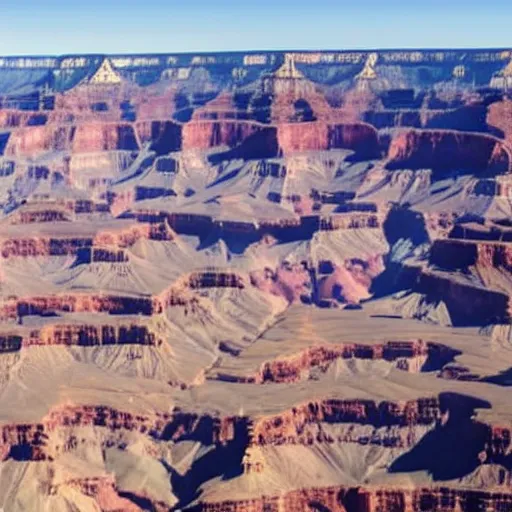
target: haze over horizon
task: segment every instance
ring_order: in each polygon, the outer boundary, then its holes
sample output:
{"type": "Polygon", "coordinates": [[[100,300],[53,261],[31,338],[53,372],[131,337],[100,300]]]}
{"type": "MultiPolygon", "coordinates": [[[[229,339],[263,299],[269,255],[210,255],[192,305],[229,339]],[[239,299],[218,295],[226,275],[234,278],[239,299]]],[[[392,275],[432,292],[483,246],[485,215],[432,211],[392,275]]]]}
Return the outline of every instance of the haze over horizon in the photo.
{"type": "Polygon", "coordinates": [[[508,32],[512,16],[512,8],[503,0],[491,0],[483,4],[474,0],[445,2],[433,0],[417,5],[406,4],[402,1],[391,0],[384,6],[375,0],[348,1],[318,0],[314,2],[283,0],[279,1],[263,0],[250,4],[241,4],[232,0],[219,0],[213,4],[204,0],[183,2],[156,0],[94,0],[72,6],[62,0],[17,0],[3,0],[0,9],[0,42],[2,55],[49,55],[93,53],[163,53],[267,50],[376,49],[417,48],[505,48],[511,45],[508,32]]]}

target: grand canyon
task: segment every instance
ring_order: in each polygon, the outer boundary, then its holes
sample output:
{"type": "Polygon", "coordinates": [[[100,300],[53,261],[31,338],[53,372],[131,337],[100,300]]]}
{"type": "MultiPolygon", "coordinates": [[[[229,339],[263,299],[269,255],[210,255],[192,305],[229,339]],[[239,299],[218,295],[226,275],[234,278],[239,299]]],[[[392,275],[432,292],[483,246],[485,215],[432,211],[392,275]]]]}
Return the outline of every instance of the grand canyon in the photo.
{"type": "Polygon", "coordinates": [[[137,55],[68,55],[57,57],[0,57],[0,508],[5,512],[461,512],[512,511],[512,299],[512,49],[468,50],[312,51],[137,55]]]}

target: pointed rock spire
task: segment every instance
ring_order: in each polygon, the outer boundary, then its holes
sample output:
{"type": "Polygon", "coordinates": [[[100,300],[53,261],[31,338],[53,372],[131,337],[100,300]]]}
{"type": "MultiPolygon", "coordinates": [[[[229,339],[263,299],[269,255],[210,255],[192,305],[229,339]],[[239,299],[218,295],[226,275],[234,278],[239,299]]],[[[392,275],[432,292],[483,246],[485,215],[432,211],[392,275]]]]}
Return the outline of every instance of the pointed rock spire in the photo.
{"type": "Polygon", "coordinates": [[[89,84],[118,84],[122,82],[122,79],[120,75],[113,67],[109,59],[105,58],[99,67],[94,74],[89,80],[89,84]]]}
{"type": "Polygon", "coordinates": [[[377,78],[377,74],[375,68],[378,58],[378,53],[370,53],[368,56],[363,69],[356,77],[358,79],[371,80],[377,78]]]}
{"type": "Polygon", "coordinates": [[[303,74],[296,68],[294,60],[292,54],[285,54],[285,61],[283,65],[275,72],[274,76],[277,78],[300,79],[304,78],[303,74]]]}

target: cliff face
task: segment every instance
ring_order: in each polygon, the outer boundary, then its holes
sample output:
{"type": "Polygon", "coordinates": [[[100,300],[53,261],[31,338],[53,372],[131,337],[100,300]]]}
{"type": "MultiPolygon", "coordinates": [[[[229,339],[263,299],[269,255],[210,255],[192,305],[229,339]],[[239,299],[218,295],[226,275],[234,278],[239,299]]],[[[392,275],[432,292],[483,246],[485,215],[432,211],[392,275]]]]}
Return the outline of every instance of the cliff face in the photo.
{"type": "Polygon", "coordinates": [[[512,102],[509,98],[502,101],[493,103],[488,109],[487,122],[491,127],[495,129],[497,135],[505,139],[509,146],[512,144],[512,102]]]}
{"type": "MultiPolygon", "coordinates": [[[[6,424],[2,426],[2,439],[6,458],[16,457],[16,452],[23,448],[27,450],[26,460],[42,460],[54,458],[70,439],[64,440],[59,434],[62,429],[68,429],[71,433],[78,428],[93,427],[102,428],[107,435],[103,442],[109,444],[109,436],[114,436],[116,431],[140,433],[156,439],[178,443],[187,440],[198,441],[205,445],[225,446],[232,442],[250,439],[249,444],[243,448],[259,446],[302,445],[344,443],[374,444],[390,448],[410,448],[415,446],[425,427],[445,428],[447,417],[452,421],[464,423],[465,419],[461,417],[453,404],[446,409],[442,394],[438,397],[396,402],[386,401],[378,403],[371,400],[325,400],[300,404],[280,414],[250,421],[248,417],[236,416],[220,417],[216,415],[191,413],[177,409],[169,413],[160,413],[149,415],[134,414],[104,406],[60,406],[52,410],[38,424],[6,424]],[[347,426],[345,430],[323,431],[322,426],[347,426]]],[[[499,461],[508,454],[510,443],[510,428],[497,425],[480,424],[485,432],[482,449],[486,452],[486,461],[499,461]]]]}
{"type": "Polygon", "coordinates": [[[88,406],[86,407],[62,407],[52,411],[38,424],[2,425],[2,432],[3,450],[6,454],[6,458],[37,461],[44,460],[53,460],[61,450],[69,451],[73,448],[74,436],[70,436],[64,445],[59,446],[58,430],[64,428],[72,430],[73,427],[81,427],[92,426],[106,429],[112,432],[121,429],[125,431],[135,431],[156,435],[165,428],[166,418],[137,416],[124,412],[100,406],[88,406]],[[52,436],[56,435],[54,440],[52,436]]]}
{"type": "Polygon", "coordinates": [[[51,150],[66,150],[70,149],[72,137],[72,129],[68,126],[59,127],[45,126],[35,126],[37,127],[23,128],[11,132],[4,154],[12,157],[24,155],[28,156],[32,156],[42,152],[47,152],[51,150]]]}
{"type": "Polygon", "coordinates": [[[158,154],[166,154],[171,152],[178,151],[182,148],[183,130],[179,124],[168,121],[150,121],[142,122],[136,124],[136,128],[139,139],[142,144],[150,142],[154,151],[158,154]]]}
{"type": "Polygon", "coordinates": [[[16,128],[26,126],[31,126],[44,125],[48,120],[47,115],[42,113],[24,112],[16,110],[9,110],[5,109],[5,110],[0,111],[0,126],[3,128],[16,128]]]}
{"type": "Polygon", "coordinates": [[[394,137],[388,151],[388,168],[392,169],[403,168],[432,168],[441,173],[457,168],[466,170],[468,172],[488,172],[496,174],[510,172],[510,153],[498,139],[485,135],[466,133],[458,133],[454,131],[426,131],[412,130],[394,137]]]}
{"type": "Polygon", "coordinates": [[[370,124],[358,123],[360,124],[340,124],[332,126],[329,131],[329,148],[336,148],[349,149],[353,150],[359,159],[367,160],[380,157],[380,153],[377,132],[370,124]]]}
{"type": "Polygon", "coordinates": [[[251,135],[262,128],[255,124],[244,122],[222,121],[217,122],[201,121],[191,121],[184,126],[183,133],[183,150],[194,149],[206,149],[218,146],[227,146],[231,148],[238,145],[251,135]]]}
{"type": "MultiPolygon", "coordinates": [[[[302,444],[310,444],[314,442],[324,442],[328,443],[343,442],[364,442],[359,436],[365,437],[364,431],[353,429],[353,433],[349,433],[337,439],[318,430],[318,423],[335,424],[352,424],[367,425],[377,429],[384,426],[390,427],[412,427],[424,425],[432,425],[440,415],[439,405],[436,399],[420,399],[422,400],[401,403],[389,402],[376,403],[368,400],[350,400],[344,401],[330,400],[298,406],[283,414],[257,422],[254,426],[254,442],[259,445],[302,444]]],[[[407,446],[412,440],[410,429],[398,429],[394,431],[390,428],[382,439],[378,434],[373,437],[366,437],[366,442],[391,446],[407,446]]]]}
{"type": "Polygon", "coordinates": [[[328,126],[324,123],[312,122],[308,123],[283,124],[278,126],[278,134],[279,144],[285,154],[288,154],[299,151],[319,151],[329,149],[328,130],[328,126]]]}
{"type": "Polygon", "coordinates": [[[41,329],[37,336],[34,336],[37,332],[32,331],[29,338],[23,342],[23,346],[38,345],[70,345],[89,346],[119,344],[134,344],[158,346],[164,341],[146,327],[132,324],[133,325],[103,325],[99,326],[89,325],[57,325],[41,329]]]}
{"type": "Polygon", "coordinates": [[[137,140],[132,126],[128,124],[109,124],[89,123],[76,126],[70,125],[55,125],[37,126],[16,130],[11,133],[5,152],[6,156],[33,156],[37,154],[54,150],[58,151],[69,150],[79,153],[120,150],[135,150],[139,148],[139,144],[137,140]]]}
{"type": "Polygon", "coordinates": [[[495,290],[488,290],[482,285],[456,281],[446,275],[427,272],[420,275],[417,290],[424,293],[435,302],[441,300],[446,303],[453,323],[458,324],[481,325],[479,324],[508,322],[511,316],[511,300],[509,294],[495,290]]]}
{"type": "Polygon", "coordinates": [[[297,510],[328,510],[334,512],[390,512],[399,510],[405,512],[418,512],[429,509],[433,510],[440,509],[454,512],[458,510],[469,511],[475,506],[484,507],[497,510],[511,506],[510,498],[498,492],[455,490],[444,488],[409,490],[385,490],[366,488],[327,487],[300,491],[293,491],[280,498],[275,497],[241,501],[226,501],[218,503],[205,503],[198,510],[208,512],[260,512],[265,510],[289,512],[297,510]]]}
{"type": "Polygon", "coordinates": [[[94,313],[129,314],[137,314],[150,315],[155,307],[151,298],[135,298],[127,296],[122,296],[84,295],[78,293],[72,295],[29,297],[6,301],[1,305],[1,315],[4,319],[35,315],[51,315],[57,312],[94,313]]]}
{"type": "Polygon", "coordinates": [[[88,251],[110,247],[119,247],[120,249],[132,246],[140,239],[157,240],[172,240],[174,235],[166,223],[154,224],[140,224],[118,230],[108,231],[99,230],[96,234],[83,237],[76,237],[72,235],[57,238],[41,236],[34,236],[30,238],[22,238],[16,237],[0,239],[2,259],[14,258],[23,258],[39,256],[75,255],[84,250],[88,251]]]}
{"type": "Polygon", "coordinates": [[[99,124],[82,124],[76,127],[73,138],[72,151],[79,153],[84,152],[108,151],[117,150],[135,150],[139,149],[139,144],[136,138],[133,126],[126,124],[111,125],[99,124]]]}
{"type": "Polygon", "coordinates": [[[271,382],[275,383],[284,382],[297,382],[311,377],[311,371],[317,369],[324,372],[338,359],[382,360],[394,362],[400,369],[412,372],[419,372],[425,366],[433,367],[437,364],[453,359],[455,352],[447,347],[430,343],[419,341],[398,341],[375,345],[343,345],[319,346],[307,349],[296,355],[271,361],[264,364],[257,375],[244,381],[260,383],[271,382]]]}
{"type": "Polygon", "coordinates": [[[332,125],[322,122],[283,124],[278,125],[278,132],[279,144],[285,154],[306,151],[319,151],[331,149],[348,149],[354,151],[357,157],[364,159],[375,158],[379,156],[379,151],[377,131],[371,126],[363,123],[353,124],[336,124],[332,125]]]}

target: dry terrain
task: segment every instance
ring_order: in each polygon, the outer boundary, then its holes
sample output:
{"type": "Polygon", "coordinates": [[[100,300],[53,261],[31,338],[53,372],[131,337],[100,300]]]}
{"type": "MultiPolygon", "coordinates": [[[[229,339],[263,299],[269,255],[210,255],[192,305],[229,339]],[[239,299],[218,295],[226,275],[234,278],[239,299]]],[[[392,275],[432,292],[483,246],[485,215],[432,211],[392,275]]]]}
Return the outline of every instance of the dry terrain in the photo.
{"type": "Polygon", "coordinates": [[[184,55],[0,58],[0,509],[9,512],[459,512],[512,511],[512,165],[512,50],[448,51],[266,52],[184,55]]]}

